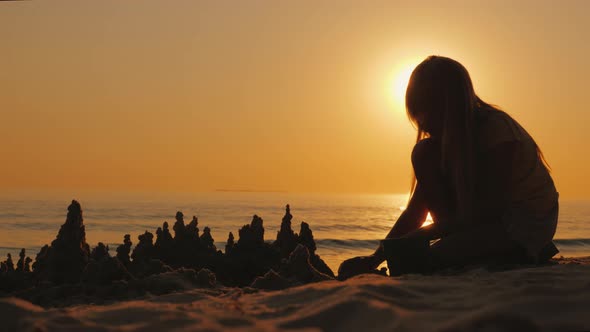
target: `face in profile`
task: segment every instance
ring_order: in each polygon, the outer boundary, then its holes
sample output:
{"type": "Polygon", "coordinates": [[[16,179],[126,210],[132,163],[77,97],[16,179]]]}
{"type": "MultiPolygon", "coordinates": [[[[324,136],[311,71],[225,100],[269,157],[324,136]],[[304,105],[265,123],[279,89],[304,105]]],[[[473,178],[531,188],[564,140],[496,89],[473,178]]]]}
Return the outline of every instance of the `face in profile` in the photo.
{"type": "Polygon", "coordinates": [[[416,122],[419,128],[420,128],[425,132],[429,134],[429,136],[434,138],[438,137],[442,134],[444,117],[443,116],[444,110],[440,109],[427,112],[423,112],[416,114],[416,122]]]}

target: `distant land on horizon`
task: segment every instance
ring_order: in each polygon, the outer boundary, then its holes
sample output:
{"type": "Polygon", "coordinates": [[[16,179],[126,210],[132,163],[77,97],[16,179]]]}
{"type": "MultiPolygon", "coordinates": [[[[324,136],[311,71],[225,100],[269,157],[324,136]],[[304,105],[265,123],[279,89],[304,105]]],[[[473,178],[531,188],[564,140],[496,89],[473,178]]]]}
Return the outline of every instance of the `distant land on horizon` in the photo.
{"type": "Polygon", "coordinates": [[[265,190],[245,189],[231,189],[221,188],[219,189],[215,189],[214,192],[247,192],[266,193],[288,193],[288,191],[282,190],[265,190]]]}

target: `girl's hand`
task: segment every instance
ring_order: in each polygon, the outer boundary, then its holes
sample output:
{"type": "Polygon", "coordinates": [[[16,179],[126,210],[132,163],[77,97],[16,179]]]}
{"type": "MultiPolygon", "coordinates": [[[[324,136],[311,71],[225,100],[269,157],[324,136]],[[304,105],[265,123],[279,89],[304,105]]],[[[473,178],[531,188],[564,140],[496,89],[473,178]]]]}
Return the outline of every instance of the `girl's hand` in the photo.
{"type": "Polygon", "coordinates": [[[338,270],[338,279],[344,280],[359,274],[368,273],[376,269],[383,260],[379,257],[375,255],[371,255],[367,256],[361,256],[352,258],[344,261],[340,266],[338,270]]]}

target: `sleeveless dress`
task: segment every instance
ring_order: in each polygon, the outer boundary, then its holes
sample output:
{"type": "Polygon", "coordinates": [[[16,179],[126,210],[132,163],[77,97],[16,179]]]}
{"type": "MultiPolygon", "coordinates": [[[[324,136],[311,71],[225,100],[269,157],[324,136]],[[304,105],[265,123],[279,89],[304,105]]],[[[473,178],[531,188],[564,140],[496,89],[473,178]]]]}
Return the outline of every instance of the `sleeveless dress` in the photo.
{"type": "MultiPolygon", "coordinates": [[[[485,156],[487,152],[503,143],[513,143],[516,150],[514,157],[510,162],[511,175],[506,188],[505,196],[501,198],[502,206],[490,206],[498,203],[483,194],[479,199],[476,193],[476,206],[481,206],[483,211],[496,211],[491,215],[487,215],[488,220],[500,220],[509,236],[513,240],[524,249],[529,257],[536,261],[547,246],[553,246],[552,240],[556,230],[558,218],[558,193],[548,170],[539,156],[536,143],[521,125],[503,111],[481,109],[476,114],[477,132],[476,136],[477,156],[485,156]]],[[[485,192],[486,180],[495,181],[492,175],[486,172],[494,172],[489,168],[478,164],[478,169],[482,170],[479,176],[482,184],[478,191],[485,192]]]]}

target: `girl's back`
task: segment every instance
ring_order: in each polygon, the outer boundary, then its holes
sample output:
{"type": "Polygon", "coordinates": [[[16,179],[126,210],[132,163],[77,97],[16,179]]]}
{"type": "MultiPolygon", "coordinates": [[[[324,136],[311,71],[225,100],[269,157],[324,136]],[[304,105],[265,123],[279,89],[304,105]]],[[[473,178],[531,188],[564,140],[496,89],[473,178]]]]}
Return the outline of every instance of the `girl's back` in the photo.
{"type": "MultiPolygon", "coordinates": [[[[475,203],[484,208],[479,211],[497,211],[496,217],[501,218],[512,237],[526,247],[531,254],[535,254],[554,234],[557,222],[558,196],[554,183],[533,139],[520,124],[503,111],[485,108],[477,111],[477,157],[478,181],[479,185],[476,191],[479,201],[475,203]],[[504,192],[494,198],[485,194],[492,187],[504,181],[504,192]],[[499,160],[494,160],[494,151],[499,149],[510,149],[510,158],[499,160]],[[508,179],[498,179],[498,169],[507,169],[508,179]],[[489,206],[500,204],[504,206],[489,206]]],[[[485,219],[489,216],[481,215],[485,219]]]]}

